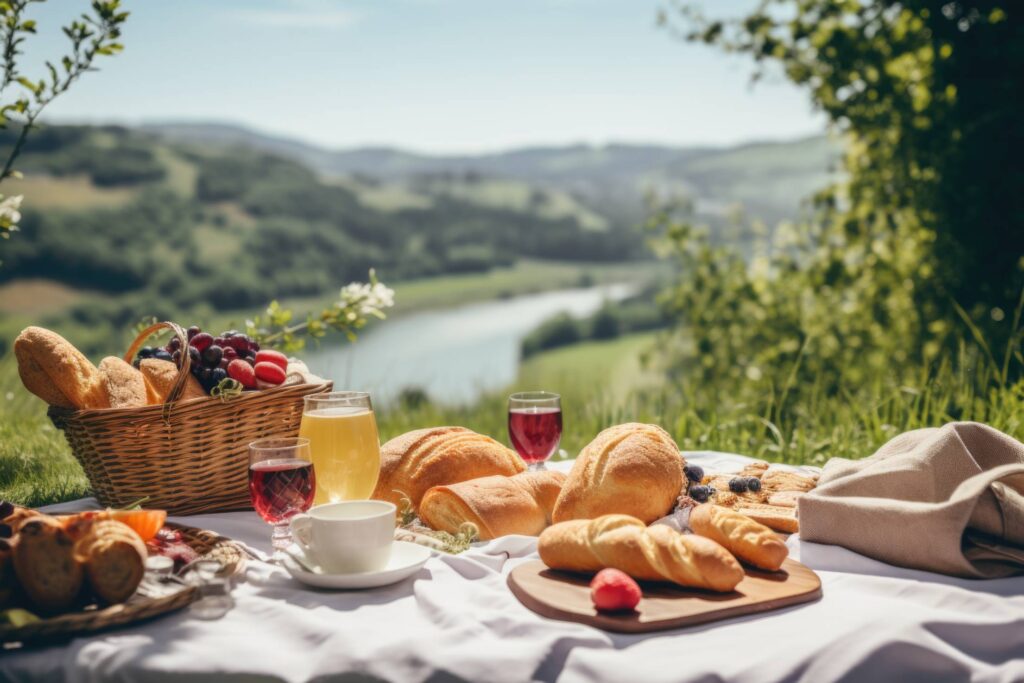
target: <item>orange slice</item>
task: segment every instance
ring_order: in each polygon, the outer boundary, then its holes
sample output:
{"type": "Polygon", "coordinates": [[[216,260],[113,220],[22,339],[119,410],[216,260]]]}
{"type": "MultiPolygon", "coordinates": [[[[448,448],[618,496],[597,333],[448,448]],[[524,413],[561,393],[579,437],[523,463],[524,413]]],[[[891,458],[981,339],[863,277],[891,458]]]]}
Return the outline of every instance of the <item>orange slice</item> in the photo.
{"type": "Polygon", "coordinates": [[[146,542],[152,539],[164,525],[167,515],[166,511],[160,510],[122,510],[108,509],[107,518],[124,523],[131,528],[146,542]]]}

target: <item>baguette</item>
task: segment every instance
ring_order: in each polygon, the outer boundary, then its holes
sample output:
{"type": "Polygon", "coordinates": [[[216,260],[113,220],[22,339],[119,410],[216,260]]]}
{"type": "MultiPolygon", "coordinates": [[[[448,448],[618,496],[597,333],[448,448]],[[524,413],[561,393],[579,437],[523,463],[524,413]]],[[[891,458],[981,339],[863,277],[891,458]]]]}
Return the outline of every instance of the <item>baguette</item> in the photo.
{"type": "Polygon", "coordinates": [[[408,498],[416,510],[427,491],[433,487],[447,485],[493,475],[511,476],[524,471],[525,467],[520,458],[512,451],[491,438],[462,427],[437,427],[412,431],[390,440],[381,447],[381,466],[378,481],[371,498],[392,502],[401,508],[403,498],[408,498]]]}
{"type": "Polygon", "coordinates": [[[418,509],[419,517],[433,529],[456,533],[464,523],[469,522],[477,527],[480,540],[488,540],[510,534],[537,536],[550,524],[552,510],[565,478],[564,473],[553,471],[529,471],[509,477],[497,475],[469,480],[449,485],[432,487],[423,496],[418,509]]]}
{"type": "Polygon", "coordinates": [[[25,387],[31,392],[53,406],[71,409],[100,409],[110,407],[99,370],[73,345],[55,332],[40,327],[28,327],[19,334],[14,343],[14,349],[20,377],[25,387]]]}
{"type": "Polygon", "coordinates": [[[681,534],[666,526],[646,527],[638,518],[612,514],[589,520],[572,520],[555,524],[542,532],[538,541],[538,551],[543,562],[552,569],[591,573],[611,566],[640,580],[672,582],[682,586],[725,592],[733,591],[745,574],[736,559],[724,548],[710,539],[701,536],[681,534]]]}
{"type": "Polygon", "coordinates": [[[103,359],[98,367],[110,408],[128,408],[141,407],[147,405],[147,389],[145,380],[141,372],[122,359],[114,356],[110,356],[103,359]]]}
{"type": "MultiPolygon", "coordinates": [[[[173,362],[152,358],[141,360],[140,369],[145,381],[147,396],[147,405],[159,405],[165,403],[178,377],[180,371],[173,362]]],[[[208,396],[194,376],[190,374],[178,400],[183,401],[198,398],[204,398],[208,396]]]]}
{"type": "Polygon", "coordinates": [[[664,430],[654,425],[628,423],[606,429],[584,448],[574,463],[555,505],[552,521],[559,522],[574,519],[592,519],[602,515],[615,513],[633,516],[647,524],[667,514],[673,507],[683,487],[683,467],[685,463],[674,441],[664,430]]]}
{"type": "Polygon", "coordinates": [[[761,569],[775,571],[779,569],[788,554],[788,549],[779,537],[767,527],[734,510],[710,504],[703,504],[692,510],[689,517],[689,524],[694,533],[709,538],[723,546],[739,559],[761,569]]]}

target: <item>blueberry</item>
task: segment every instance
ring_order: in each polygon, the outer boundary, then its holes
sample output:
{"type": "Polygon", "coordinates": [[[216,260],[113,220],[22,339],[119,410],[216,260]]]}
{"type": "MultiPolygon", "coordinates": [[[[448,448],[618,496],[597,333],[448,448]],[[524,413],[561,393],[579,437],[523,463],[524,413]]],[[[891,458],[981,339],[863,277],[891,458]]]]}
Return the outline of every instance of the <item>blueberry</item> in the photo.
{"type": "Polygon", "coordinates": [[[746,482],[747,489],[754,493],[761,491],[761,482],[759,478],[753,477],[749,477],[746,482]]]}
{"type": "Polygon", "coordinates": [[[152,347],[142,347],[138,352],[138,357],[144,359],[153,357],[156,351],[156,349],[152,347]]]}
{"type": "Polygon", "coordinates": [[[698,485],[689,487],[689,494],[691,498],[700,503],[707,502],[713,494],[714,490],[712,487],[705,485],[698,485]]]}
{"type": "Polygon", "coordinates": [[[166,361],[173,362],[172,354],[164,349],[159,349],[154,352],[153,357],[157,359],[166,361]]]}
{"type": "Polygon", "coordinates": [[[748,479],[741,477],[735,477],[729,480],[729,489],[734,493],[740,494],[746,492],[748,488],[748,479]]]}
{"type": "Polygon", "coordinates": [[[698,483],[703,479],[704,473],[701,466],[694,464],[686,464],[684,467],[684,471],[688,480],[698,483]]]}
{"type": "Polygon", "coordinates": [[[189,346],[189,352],[190,358],[193,368],[198,367],[201,363],[201,356],[199,351],[195,347],[189,346]]]}
{"type": "Polygon", "coordinates": [[[211,370],[211,382],[214,387],[221,381],[227,377],[227,373],[225,369],[218,367],[211,370]]]}

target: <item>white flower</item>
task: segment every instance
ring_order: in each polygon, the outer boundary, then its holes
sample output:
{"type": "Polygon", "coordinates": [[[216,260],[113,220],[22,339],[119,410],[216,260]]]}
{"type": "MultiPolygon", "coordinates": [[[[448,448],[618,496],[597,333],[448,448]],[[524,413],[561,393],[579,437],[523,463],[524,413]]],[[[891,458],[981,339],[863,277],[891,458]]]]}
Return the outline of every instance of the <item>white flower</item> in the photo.
{"type": "Polygon", "coordinates": [[[0,225],[7,227],[15,226],[21,219],[21,215],[18,209],[20,208],[23,198],[22,194],[8,197],[0,201],[0,225]]]}
{"type": "Polygon", "coordinates": [[[373,284],[354,282],[343,287],[340,293],[341,302],[347,307],[351,306],[357,311],[358,315],[371,315],[394,305],[394,290],[379,282],[373,284]]]}

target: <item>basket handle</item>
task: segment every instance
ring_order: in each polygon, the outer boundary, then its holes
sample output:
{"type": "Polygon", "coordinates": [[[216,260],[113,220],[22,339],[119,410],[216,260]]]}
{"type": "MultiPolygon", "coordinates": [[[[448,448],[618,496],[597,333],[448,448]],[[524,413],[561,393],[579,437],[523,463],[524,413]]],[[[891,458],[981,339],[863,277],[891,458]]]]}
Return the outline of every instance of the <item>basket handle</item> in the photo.
{"type": "Polygon", "coordinates": [[[127,363],[132,363],[138,351],[149,337],[163,329],[171,329],[181,341],[181,360],[179,366],[179,372],[174,385],[166,397],[165,404],[170,404],[177,400],[180,396],[190,375],[191,356],[188,350],[188,341],[187,334],[178,324],[168,321],[154,323],[140,332],[128,350],[124,358],[127,363]]]}

